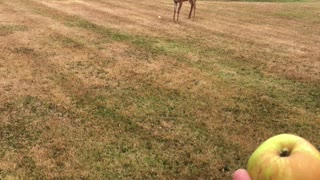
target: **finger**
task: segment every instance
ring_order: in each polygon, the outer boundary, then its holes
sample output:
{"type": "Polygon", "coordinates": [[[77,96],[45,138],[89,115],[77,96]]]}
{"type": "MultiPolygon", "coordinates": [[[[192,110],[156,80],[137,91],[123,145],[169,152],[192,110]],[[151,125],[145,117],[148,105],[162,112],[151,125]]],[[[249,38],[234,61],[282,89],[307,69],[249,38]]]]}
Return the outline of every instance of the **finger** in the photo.
{"type": "Polygon", "coordinates": [[[235,171],[233,175],[233,180],[251,180],[251,179],[247,171],[243,169],[239,169],[235,171]]]}

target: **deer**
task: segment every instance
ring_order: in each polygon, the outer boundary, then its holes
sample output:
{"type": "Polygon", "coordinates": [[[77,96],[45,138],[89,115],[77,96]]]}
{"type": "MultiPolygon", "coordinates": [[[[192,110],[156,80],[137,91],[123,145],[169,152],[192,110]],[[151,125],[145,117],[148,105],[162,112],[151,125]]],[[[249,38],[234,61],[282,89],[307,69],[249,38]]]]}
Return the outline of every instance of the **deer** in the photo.
{"type": "Polygon", "coordinates": [[[188,1],[189,1],[190,5],[191,3],[191,8],[189,13],[189,17],[188,17],[190,20],[192,13],[193,10],[194,14],[193,19],[195,16],[196,4],[196,0],[174,0],[174,11],[173,20],[175,23],[175,17],[177,12],[177,20],[176,22],[180,21],[179,20],[180,9],[181,9],[183,2],[188,1]],[[179,3],[179,7],[178,5],[179,3]]]}

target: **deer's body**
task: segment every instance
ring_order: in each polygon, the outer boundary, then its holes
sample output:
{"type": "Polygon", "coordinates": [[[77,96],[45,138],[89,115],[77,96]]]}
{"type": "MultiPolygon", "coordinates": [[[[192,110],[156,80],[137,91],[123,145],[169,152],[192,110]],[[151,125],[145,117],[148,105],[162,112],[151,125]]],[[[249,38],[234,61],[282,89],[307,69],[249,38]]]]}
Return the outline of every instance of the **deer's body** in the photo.
{"type": "Polygon", "coordinates": [[[175,17],[177,12],[177,21],[179,20],[179,16],[180,12],[183,2],[188,1],[189,1],[190,5],[191,3],[191,8],[189,14],[189,19],[191,18],[192,12],[193,10],[194,14],[194,18],[195,16],[196,4],[196,0],[174,0],[174,14],[173,19],[175,22],[175,17]]]}

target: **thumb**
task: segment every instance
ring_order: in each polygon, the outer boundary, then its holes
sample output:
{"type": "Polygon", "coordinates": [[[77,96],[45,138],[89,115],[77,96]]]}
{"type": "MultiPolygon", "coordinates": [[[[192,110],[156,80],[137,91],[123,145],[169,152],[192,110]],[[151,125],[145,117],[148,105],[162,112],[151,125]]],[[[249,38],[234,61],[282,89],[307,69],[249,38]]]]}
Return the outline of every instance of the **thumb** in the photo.
{"type": "Polygon", "coordinates": [[[251,179],[247,171],[243,169],[239,169],[235,171],[233,175],[233,180],[251,180],[251,179]]]}

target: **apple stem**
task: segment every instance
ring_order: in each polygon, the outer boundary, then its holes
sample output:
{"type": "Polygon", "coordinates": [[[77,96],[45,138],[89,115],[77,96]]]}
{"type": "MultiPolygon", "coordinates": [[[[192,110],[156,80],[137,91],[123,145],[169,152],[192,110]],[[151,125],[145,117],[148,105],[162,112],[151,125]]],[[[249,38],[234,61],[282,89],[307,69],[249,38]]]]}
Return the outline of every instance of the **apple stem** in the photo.
{"type": "Polygon", "coordinates": [[[280,153],[280,156],[283,157],[288,157],[290,154],[290,152],[288,148],[283,148],[280,153]]]}

